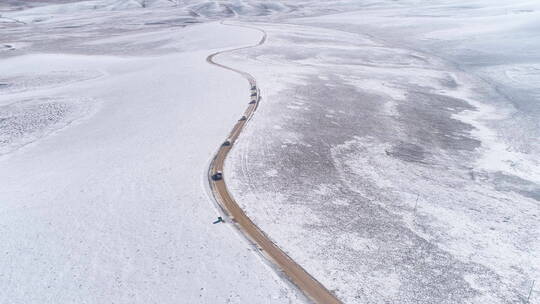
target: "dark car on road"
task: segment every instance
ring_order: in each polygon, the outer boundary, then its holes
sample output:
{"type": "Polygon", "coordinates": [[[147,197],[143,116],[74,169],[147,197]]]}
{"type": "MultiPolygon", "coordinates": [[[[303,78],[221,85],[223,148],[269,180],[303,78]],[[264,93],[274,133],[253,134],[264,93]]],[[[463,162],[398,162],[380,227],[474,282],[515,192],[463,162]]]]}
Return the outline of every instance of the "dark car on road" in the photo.
{"type": "Polygon", "coordinates": [[[223,177],[223,175],[221,171],[217,171],[211,176],[212,180],[217,181],[222,179],[223,177]]]}

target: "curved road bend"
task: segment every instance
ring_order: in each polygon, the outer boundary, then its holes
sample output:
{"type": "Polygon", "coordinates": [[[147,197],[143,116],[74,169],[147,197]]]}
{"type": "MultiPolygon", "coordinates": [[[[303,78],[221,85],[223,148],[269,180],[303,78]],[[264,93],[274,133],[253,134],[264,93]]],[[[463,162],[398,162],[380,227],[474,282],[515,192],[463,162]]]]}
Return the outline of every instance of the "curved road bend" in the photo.
{"type": "Polygon", "coordinates": [[[214,57],[222,53],[256,47],[261,45],[265,42],[267,37],[266,32],[256,28],[248,27],[262,32],[263,36],[259,42],[255,45],[217,52],[212,54],[207,57],[207,62],[225,69],[238,73],[248,80],[251,88],[251,94],[257,94],[251,98],[256,102],[250,103],[243,115],[247,118],[244,120],[239,120],[235,125],[229,136],[230,145],[224,145],[220,147],[211,163],[209,170],[209,180],[213,195],[218,203],[229,215],[241,232],[258,245],[270,260],[274,262],[303,293],[316,303],[321,304],[340,304],[341,302],[328,290],[267,237],[265,233],[252,221],[248,217],[245,213],[235,201],[229,192],[223,179],[216,181],[212,180],[211,176],[218,171],[223,171],[224,161],[245,125],[253,115],[260,101],[260,92],[256,84],[255,78],[247,72],[241,71],[215,62],[214,57]]]}

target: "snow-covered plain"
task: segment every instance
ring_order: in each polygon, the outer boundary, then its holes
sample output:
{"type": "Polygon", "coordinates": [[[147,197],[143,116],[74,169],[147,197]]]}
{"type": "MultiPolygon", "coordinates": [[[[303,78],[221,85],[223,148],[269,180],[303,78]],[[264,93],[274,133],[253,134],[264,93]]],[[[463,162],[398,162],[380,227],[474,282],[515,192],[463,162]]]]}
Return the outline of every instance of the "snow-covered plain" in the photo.
{"type": "Polygon", "coordinates": [[[224,173],[236,199],[269,237],[346,303],[539,303],[540,261],[540,70],[539,5],[537,1],[457,0],[346,1],[184,0],[73,0],[35,1],[9,0],[0,4],[0,303],[274,303],[306,301],[230,226],[209,224],[219,213],[205,191],[205,175],[210,157],[246,104],[246,80],[205,63],[205,56],[217,50],[253,44],[261,37],[258,31],[213,22],[224,18],[266,30],[269,39],[263,46],[218,57],[221,61],[254,74],[264,96],[261,106],[234,148],[224,173]]]}

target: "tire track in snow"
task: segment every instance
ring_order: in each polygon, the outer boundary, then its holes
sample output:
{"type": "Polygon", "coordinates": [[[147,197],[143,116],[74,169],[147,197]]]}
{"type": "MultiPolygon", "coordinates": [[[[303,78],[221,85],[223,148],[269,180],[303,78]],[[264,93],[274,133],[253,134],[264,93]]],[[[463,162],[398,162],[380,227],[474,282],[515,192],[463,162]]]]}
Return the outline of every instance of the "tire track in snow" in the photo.
{"type": "Polygon", "coordinates": [[[334,295],[304,269],[268,238],[264,232],[249,218],[237,203],[227,189],[224,179],[216,180],[212,180],[212,175],[219,171],[223,171],[224,163],[227,156],[244,127],[254,114],[260,102],[260,91],[257,85],[255,78],[250,74],[216,62],[214,58],[220,54],[259,46],[265,43],[267,36],[265,31],[257,28],[240,25],[232,25],[254,29],[260,31],[263,35],[261,39],[257,44],[218,52],[212,54],[207,57],[207,62],[213,65],[232,71],[241,75],[248,80],[251,88],[251,94],[255,94],[252,99],[244,113],[245,119],[237,122],[233,128],[228,138],[230,144],[221,146],[214,157],[210,165],[208,173],[208,178],[213,195],[219,206],[228,214],[230,219],[241,232],[249,239],[254,242],[267,258],[280,268],[282,272],[286,274],[290,281],[296,285],[304,294],[316,303],[321,304],[337,304],[342,303],[334,295]]]}

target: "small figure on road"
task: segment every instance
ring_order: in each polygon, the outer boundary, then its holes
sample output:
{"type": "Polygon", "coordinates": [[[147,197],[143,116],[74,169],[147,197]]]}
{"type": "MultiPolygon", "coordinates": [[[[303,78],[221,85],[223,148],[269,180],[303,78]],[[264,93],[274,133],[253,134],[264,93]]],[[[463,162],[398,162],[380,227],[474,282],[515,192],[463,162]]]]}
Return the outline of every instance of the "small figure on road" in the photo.
{"type": "Polygon", "coordinates": [[[216,221],[213,222],[213,224],[217,224],[221,222],[224,223],[225,222],[221,216],[219,216],[216,221]]]}

